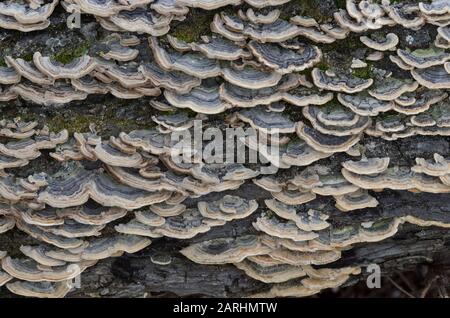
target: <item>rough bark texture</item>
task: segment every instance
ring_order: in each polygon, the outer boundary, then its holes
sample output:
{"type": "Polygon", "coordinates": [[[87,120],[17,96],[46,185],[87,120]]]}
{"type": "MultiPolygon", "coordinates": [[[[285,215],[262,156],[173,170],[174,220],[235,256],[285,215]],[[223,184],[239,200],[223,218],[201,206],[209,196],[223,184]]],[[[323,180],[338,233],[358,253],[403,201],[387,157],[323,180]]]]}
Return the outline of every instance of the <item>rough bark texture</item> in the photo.
{"type": "MultiPolygon", "coordinates": [[[[138,297],[183,296],[242,297],[270,290],[271,286],[251,278],[232,265],[204,265],[193,263],[178,251],[190,245],[212,239],[260,233],[251,225],[260,214],[255,213],[245,219],[232,221],[191,239],[179,240],[165,237],[152,240],[152,244],[140,252],[102,260],[81,274],[81,288],[69,292],[68,297],[138,297]],[[156,254],[163,254],[172,258],[169,265],[159,265],[152,262],[151,257],[156,254]]],[[[72,102],[63,106],[38,106],[20,99],[0,104],[0,109],[4,118],[11,119],[18,115],[27,120],[35,120],[48,126],[51,131],[58,131],[65,128],[72,132],[88,131],[90,124],[94,123],[98,133],[101,137],[117,136],[120,132],[155,126],[150,117],[159,112],[149,106],[150,96],[134,100],[123,100],[108,96],[90,96],[84,101],[72,102]]],[[[450,230],[433,226],[421,227],[411,224],[403,224],[396,235],[379,242],[357,244],[350,249],[343,251],[341,259],[323,267],[336,268],[347,266],[361,266],[362,275],[352,276],[343,286],[351,286],[366,279],[366,266],[373,263],[381,265],[383,277],[411,270],[422,264],[444,269],[450,268],[450,230]]],[[[31,54],[39,50],[44,56],[55,56],[62,60],[69,60],[83,54],[86,49],[92,52],[102,51],[97,42],[109,32],[99,27],[92,16],[84,15],[81,30],[68,30],[65,25],[66,12],[59,6],[51,18],[51,26],[45,31],[26,33],[0,29],[0,66],[5,56],[10,55],[30,60],[31,54]]],[[[330,207],[330,224],[336,227],[363,223],[381,219],[411,215],[422,219],[450,224],[450,194],[416,193],[405,191],[385,190],[371,193],[379,202],[377,207],[343,213],[334,208],[334,197],[317,197],[317,204],[324,203],[330,207]]],[[[366,157],[389,157],[392,166],[414,166],[416,157],[431,158],[436,153],[449,156],[450,138],[441,136],[416,136],[390,141],[365,135],[360,141],[366,157]]],[[[213,17],[220,9],[207,12],[193,8],[184,22],[173,21],[171,34],[190,42],[198,40],[201,35],[210,34],[209,26],[213,17]]],[[[363,58],[369,50],[359,42],[359,34],[351,34],[346,40],[322,46],[327,66],[334,66],[353,58],[363,58]]],[[[282,7],[282,16],[300,14],[315,17],[326,22],[337,9],[343,7],[342,1],[322,1],[310,0],[301,3],[294,1],[282,7]]],[[[183,203],[194,209],[199,201],[214,201],[228,194],[259,201],[260,211],[267,210],[263,202],[273,196],[248,179],[238,190],[207,194],[199,198],[189,198],[183,203]]],[[[394,32],[400,37],[400,46],[412,49],[429,47],[436,35],[436,27],[427,25],[419,30],[391,27],[382,29],[384,33],[394,32]]],[[[8,251],[9,256],[20,257],[19,246],[39,243],[16,228],[0,236],[0,250],[8,251]]],[[[61,169],[61,164],[53,161],[45,150],[43,155],[25,167],[11,169],[7,171],[18,177],[25,177],[34,172],[43,171],[51,174],[61,169]]],[[[353,158],[345,153],[337,153],[318,162],[334,171],[340,171],[342,162],[353,158]]],[[[409,73],[398,68],[386,58],[376,63],[377,67],[393,73],[398,78],[409,77],[409,73]]],[[[145,35],[140,35],[141,43],[138,47],[142,59],[146,61],[149,50],[145,35]]],[[[279,170],[277,175],[289,179],[305,167],[292,167],[285,170],[279,170]]],[[[224,123],[225,114],[210,115],[207,122],[212,126],[219,126],[224,123]]],[[[306,120],[300,112],[288,110],[291,120],[306,120]]],[[[0,287],[0,297],[15,297],[4,287],[0,287]]],[[[108,226],[104,232],[113,231],[113,226],[125,220],[119,220],[108,226]]],[[[370,72],[361,76],[366,78],[373,76],[370,72]]]]}

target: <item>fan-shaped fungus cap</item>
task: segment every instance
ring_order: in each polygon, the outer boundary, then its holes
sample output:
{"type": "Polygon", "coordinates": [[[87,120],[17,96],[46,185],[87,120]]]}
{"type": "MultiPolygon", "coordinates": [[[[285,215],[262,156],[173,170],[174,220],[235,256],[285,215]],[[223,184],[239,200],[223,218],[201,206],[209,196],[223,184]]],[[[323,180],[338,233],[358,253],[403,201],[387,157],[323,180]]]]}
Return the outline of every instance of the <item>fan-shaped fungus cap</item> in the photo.
{"type": "Polygon", "coordinates": [[[253,213],[258,207],[258,203],[254,200],[248,200],[241,198],[237,196],[226,195],[221,199],[216,201],[210,202],[200,201],[198,204],[198,210],[204,217],[214,219],[229,221],[236,219],[241,219],[246,217],[253,213]]]}
{"type": "Polygon", "coordinates": [[[388,167],[390,159],[388,156],[383,158],[364,158],[359,161],[346,161],[341,164],[346,169],[354,173],[361,175],[365,175],[376,174],[384,172],[388,167]]]}
{"type": "Polygon", "coordinates": [[[44,74],[54,79],[61,79],[65,78],[70,79],[77,79],[82,77],[88,74],[93,71],[96,67],[96,63],[95,59],[87,55],[75,59],[68,64],[62,65],[49,57],[43,57],[40,52],[35,52],[33,56],[33,61],[35,66],[44,74]]]}
{"type": "Polygon", "coordinates": [[[432,48],[427,49],[419,49],[411,52],[407,50],[399,49],[397,51],[398,56],[403,60],[403,62],[415,68],[424,69],[432,66],[441,65],[450,59],[450,54],[446,52],[442,49],[432,48]]]}
{"type": "Polygon", "coordinates": [[[253,235],[248,235],[244,236],[240,236],[227,238],[218,238],[193,244],[181,250],[181,253],[192,261],[201,264],[215,264],[238,263],[250,256],[267,254],[270,250],[269,246],[262,245],[260,237],[253,235]]]}
{"type": "Polygon", "coordinates": [[[2,261],[2,269],[9,274],[14,277],[19,279],[28,281],[33,282],[38,282],[47,281],[54,282],[72,279],[78,276],[81,272],[80,266],[76,264],[72,264],[55,268],[50,268],[47,270],[41,270],[37,267],[37,263],[30,259],[13,259],[7,255],[2,261]]]}
{"type": "Polygon", "coordinates": [[[295,51],[282,47],[276,44],[262,43],[253,40],[249,42],[248,47],[256,58],[262,63],[279,73],[283,74],[302,71],[315,65],[321,60],[322,54],[321,50],[315,46],[304,44],[299,50],[295,51]]]}
{"type": "Polygon", "coordinates": [[[361,116],[377,116],[381,112],[385,112],[390,110],[394,107],[394,103],[391,101],[383,101],[373,97],[364,92],[356,94],[347,94],[339,93],[337,96],[339,102],[343,105],[351,109],[355,113],[361,116]]]}
{"type": "Polygon", "coordinates": [[[49,298],[63,298],[69,293],[72,288],[72,280],[67,280],[65,281],[57,282],[55,283],[46,281],[42,282],[17,281],[7,284],[6,286],[10,292],[14,293],[14,294],[26,297],[49,298]]]}
{"type": "Polygon", "coordinates": [[[446,70],[443,65],[439,65],[423,69],[415,69],[411,71],[411,75],[417,82],[426,87],[430,89],[443,89],[450,88],[450,74],[446,70]]]}
{"type": "Polygon", "coordinates": [[[305,276],[305,273],[301,267],[294,266],[285,264],[281,264],[272,266],[262,266],[256,263],[246,259],[241,262],[232,264],[239,269],[243,270],[247,275],[257,280],[267,283],[279,283],[287,281],[293,279],[305,276]]]}
{"type": "Polygon", "coordinates": [[[392,33],[388,33],[385,38],[380,41],[379,42],[376,38],[375,40],[367,36],[361,36],[360,38],[361,42],[365,44],[368,47],[375,50],[380,51],[385,51],[394,49],[397,45],[399,41],[398,37],[396,34],[392,33]]]}
{"type": "Polygon", "coordinates": [[[260,107],[256,107],[248,110],[242,111],[237,113],[238,118],[243,121],[249,123],[254,129],[262,131],[266,134],[279,133],[290,133],[295,132],[295,123],[281,114],[274,112],[268,112],[260,107]]]}
{"type": "Polygon", "coordinates": [[[313,129],[306,125],[298,121],[296,131],[298,136],[304,140],[310,146],[316,150],[323,153],[327,153],[344,152],[348,150],[355,144],[359,141],[360,137],[359,135],[336,136],[325,134],[313,129]]]}
{"type": "Polygon", "coordinates": [[[419,84],[416,82],[409,79],[403,80],[398,79],[390,77],[390,78],[385,79],[381,82],[375,84],[368,92],[372,96],[380,100],[384,101],[388,101],[395,100],[403,94],[407,92],[413,92],[418,88],[419,84]]]}
{"type": "Polygon", "coordinates": [[[317,68],[314,68],[311,74],[315,85],[320,88],[339,92],[343,92],[352,94],[366,89],[372,85],[374,79],[368,79],[366,80],[361,78],[345,76],[346,75],[336,75],[330,76],[330,74],[317,68]]]}
{"type": "Polygon", "coordinates": [[[333,196],[336,200],[336,207],[340,210],[345,212],[372,207],[376,207],[378,205],[378,201],[373,197],[365,190],[359,189],[357,191],[339,196],[333,196]]]}
{"type": "Polygon", "coordinates": [[[287,221],[280,218],[274,215],[270,215],[266,213],[262,213],[253,224],[256,229],[265,233],[271,236],[282,238],[290,239],[296,241],[307,241],[315,238],[319,235],[313,232],[309,232],[302,230],[292,221],[287,221]]]}
{"type": "Polygon", "coordinates": [[[278,200],[273,199],[271,200],[265,200],[265,204],[274,212],[279,216],[284,219],[293,221],[300,229],[308,232],[312,231],[316,231],[323,230],[331,225],[326,221],[329,216],[319,211],[311,209],[307,211],[303,211],[295,206],[290,206],[278,201],[278,200]]]}

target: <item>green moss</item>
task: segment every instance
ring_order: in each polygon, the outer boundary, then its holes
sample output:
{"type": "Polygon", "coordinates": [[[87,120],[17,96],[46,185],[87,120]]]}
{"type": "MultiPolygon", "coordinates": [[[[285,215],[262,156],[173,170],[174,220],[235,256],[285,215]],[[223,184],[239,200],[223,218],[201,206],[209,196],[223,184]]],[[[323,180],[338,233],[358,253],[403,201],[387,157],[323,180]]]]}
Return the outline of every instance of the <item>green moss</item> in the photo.
{"type": "Polygon", "coordinates": [[[0,67],[6,67],[7,65],[4,59],[2,58],[0,58],[0,67]]]}
{"type": "Polygon", "coordinates": [[[67,129],[71,135],[75,132],[85,132],[89,131],[89,126],[93,123],[101,136],[103,131],[104,132],[111,128],[116,128],[121,131],[130,131],[135,129],[142,128],[142,125],[138,124],[135,120],[120,118],[116,116],[117,110],[112,107],[107,109],[105,113],[101,115],[95,114],[81,114],[77,113],[72,116],[66,116],[58,115],[50,117],[45,121],[50,130],[55,132],[67,129]]]}
{"type": "Polygon", "coordinates": [[[346,0],[335,0],[336,7],[340,9],[345,9],[346,7],[346,0]]]}
{"type": "Polygon", "coordinates": [[[24,60],[29,62],[33,60],[33,53],[27,53],[19,57],[22,58],[24,60]]]}
{"type": "Polygon", "coordinates": [[[52,56],[53,59],[63,64],[67,64],[69,63],[76,58],[80,57],[84,55],[88,52],[90,47],[90,43],[88,42],[84,42],[79,45],[75,48],[65,48],[58,52],[56,54],[52,56]]]}
{"type": "Polygon", "coordinates": [[[321,61],[314,66],[318,68],[321,69],[319,70],[325,71],[329,69],[329,66],[326,62],[322,60],[323,61],[321,61]]]}
{"type": "Polygon", "coordinates": [[[208,12],[200,15],[196,15],[193,19],[193,21],[186,21],[177,25],[170,34],[178,39],[188,43],[194,42],[198,42],[202,35],[211,35],[210,25],[213,20],[215,12],[208,12]]]}
{"type": "Polygon", "coordinates": [[[352,69],[352,75],[354,75],[356,77],[364,79],[368,79],[373,77],[372,74],[372,65],[368,63],[367,67],[361,68],[352,69]]]}

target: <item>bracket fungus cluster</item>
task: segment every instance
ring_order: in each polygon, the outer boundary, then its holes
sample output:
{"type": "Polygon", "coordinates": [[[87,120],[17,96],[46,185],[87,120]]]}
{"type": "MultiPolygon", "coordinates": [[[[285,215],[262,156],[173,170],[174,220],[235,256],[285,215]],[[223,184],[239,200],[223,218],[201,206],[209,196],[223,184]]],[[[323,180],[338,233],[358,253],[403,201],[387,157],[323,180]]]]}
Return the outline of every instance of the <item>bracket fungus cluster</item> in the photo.
{"type": "MultiPolygon", "coordinates": [[[[392,211],[386,193],[443,195],[450,193],[450,108],[448,91],[450,87],[450,2],[435,0],[429,2],[349,0],[326,19],[297,15],[290,0],[44,0],[1,1],[0,6],[0,29],[8,34],[16,30],[27,40],[55,23],[51,15],[80,13],[98,30],[87,50],[65,59],[58,58],[51,49],[36,45],[26,57],[6,48],[0,55],[0,103],[2,108],[38,104],[44,111],[32,121],[12,116],[6,111],[0,123],[0,239],[18,231],[29,238],[23,245],[0,245],[0,290],[28,297],[64,297],[74,291],[72,280],[104,259],[138,251],[166,242],[182,241],[172,253],[204,266],[230,264],[265,288],[243,295],[253,297],[302,297],[341,286],[361,275],[362,262],[351,263],[347,257],[355,246],[382,241],[395,235],[404,224],[450,228],[450,219],[445,209],[435,214],[411,208],[392,211]],[[222,150],[213,149],[213,139],[191,141],[181,147],[173,135],[196,135],[198,120],[224,134],[227,129],[252,130],[258,138],[237,138],[240,148],[257,153],[257,161],[228,162],[222,150]],[[104,101],[103,109],[112,109],[117,101],[134,99],[117,114],[132,121],[102,118],[103,126],[60,124],[46,117],[73,107],[84,113],[86,104],[104,101]],[[432,30],[432,43],[414,45],[403,33],[423,29],[432,30]],[[182,33],[179,29],[191,27],[199,13],[209,18],[195,35],[182,33]],[[143,116],[133,114],[137,108],[145,108],[143,116]],[[277,152],[270,152],[267,146],[276,146],[277,152]],[[421,139],[431,140],[429,148],[421,139]]],[[[172,257],[151,257],[154,266],[170,266],[172,257]]],[[[230,138],[216,137],[214,143],[227,144],[230,138]]]]}

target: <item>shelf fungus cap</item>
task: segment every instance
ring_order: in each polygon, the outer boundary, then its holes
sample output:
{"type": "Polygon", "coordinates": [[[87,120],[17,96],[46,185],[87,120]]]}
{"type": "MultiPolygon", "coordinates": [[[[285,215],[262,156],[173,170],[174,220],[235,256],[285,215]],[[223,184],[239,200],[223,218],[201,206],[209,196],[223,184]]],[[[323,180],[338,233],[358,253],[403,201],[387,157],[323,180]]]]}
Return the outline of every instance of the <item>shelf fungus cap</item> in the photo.
{"type": "Polygon", "coordinates": [[[246,217],[255,212],[258,207],[258,203],[254,200],[247,200],[237,196],[225,195],[222,199],[215,201],[210,202],[200,201],[198,204],[198,210],[204,217],[214,219],[229,221],[236,219],[241,219],[246,217]]]}
{"type": "Polygon", "coordinates": [[[411,66],[415,68],[424,69],[432,66],[441,65],[450,59],[450,54],[446,52],[442,49],[434,48],[430,48],[428,49],[419,49],[411,52],[407,50],[399,49],[397,51],[397,55],[402,59],[404,63],[411,66]]]}
{"type": "Polygon", "coordinates": [[[222,71],[222,75],[226,81],[238,86],[245,88],[254,90],[259,89],[270,87],[277,85],[281,79],[282,75],[276,72],[270,72],[262,71],[253,67],[249,66],[240,70],[233,68],[224,68],[222,71]]]}
{"type": "Polygon", "coordinates": [[[373,79],[365,79],[343,75],[334,75],[332,76],[328,73],[319,69],[320,68],[314,68],[311,74],[315,85],[319,88],[334,91],[348,93],[350,94],[359,92],[365,90],[373,84],[373,79]]]}
{"type": "Polygon", "coordinates": [[[177,0],[177,3],[188,7],[199,8],[206,10],[213,10],[229,5],[237,5],[241,4],[241,0],[224,0],[226,1],[220,0],[177,0]]]}
{"type": "Polygon", "coordinates": [[[317,210],[310,209],[306,211],[303,211],[294,206],[287,205],[275,199],[271,200],[265,200],[266,206],[280,217],[287,220],[293,221],[300,229],[308,232],[315,231],[319,231],[327,228],[331,225],[326,221],[329,216],[317,210]]]}
{"type": "Polygon", "coordinates": [[[336,207],[340,210],[344,212],[350,211],[367,208],[372,208],[378,206],[378,201],[367,192],[367,190],[360,189],[356,191],[351,193],[338,196],[334,196],[336,203],[336,207]]]}
{"type": "Polygon", "coordinates": [[[420,2],[418,5],[420,11],[426,15],[442,15],[449,14],[450,12],[450,4],[445,0],[434,0],[430,2],[432,3],[428,3],[420,2]]]}
{"type": "Polygon", "coordinates": [[[237,113],[238,118],[243,121],[250,124],[253,128],[266,134],[281,133],[291,133],[295,132],[295,123],[288,118],[284,116],[280,113],[274,112],[266,112],[263,108],[259,107],[255,107],[248,110],[241,111],[237,113]]]}
{"type": "Polygon", "coordinates": [[[12,276],[21,280],[24,280],[32,282],[40,282],[44,281],[57,282],[72,279],[78,276],[81,272],[80,266],[76,264],[72,264],[65,266],[51,268],[44,270],[39,269],[36,262],[30,259],[13,259],[7,255],[2,261],[2,269],[12,276]]]}
{"type": "Polygon", "coordinates": [[[244,271],[246,275],[259,281],[267,283],[279,283],[287,281],[293,279],[305,276],[306,275],[304,271],[301,267],[284,264],[279,264],[271,266],[262,266],[257,263],[251,261],[246,259],[241,262],[232,264],[239,269],[244,271]]]}
{"type": "Polygon", "coordinates": [[[379,40],[370,38],[371,37],[366,36],[362,36],[360,37],[360,41],[370,48],[379,51],[385,51],[394,49],[397,45],[399,41],[399,39],[397,35],[393,33],[388,33],[384,39],[379,40]]]}
{"type": "Polygon", "coordinates": [[[306,231],[302,230],[297,226],[295,222],[288,220],[282,219],[274,215],[270,215],[266,213],[262,213],[253,224],[256,229],[265,233],[271,236],[282,238],[290,239],[296,241],[308,241],[317,238],[318,234],[310,231],[306,231]]]}
{"type": "Polygon", "coordinates": [[[321,50],[316,46],[304,44],[296,51],[286,48],[284,48],[276,44],[266,43],[261,43],[253,40],[249,42],[248,46],[252,53],[260,62],[279,73],[284,74],[294,72],[299,72],[309,68],[320,62],[322,55],[321,50]]]}
{"type": "Polygon", "coordinates": [[[139,66],[139,71],[151,82],[156,86],[161,86],[168,89],[173,90],[181,94],[185,94],[189,92],[192,88],[199,86],[201,83],[201,79],[193,76],[188,75],[184,73],[175,71],[167,71],[161,68],[154,63],[146,63],[139,66]]]}
{"type": "Polygon", "coordinates": [[[135,212],[135,217],[137,221],[148,226],[154,227],[158,227],[164,225],[165,221],[165,218],[157,214],[147,210],[141,210],[135,212]]]}
{"type": "Polygon", "coordinates": [[[8,65],[9,66],[15,69],[16,72],[27,79],[36,84],[45,85],[52,85],[55,80],[47,76],[40,72],[40,70],[36,68],[32,62],[28,62],[24,60],[19,58],[15,59],[10,56],[5,56],[5,60],[8,65]]]}
{"type": "Polygon", "coordinates": [[[190,52],[183,54],[176,52],[169,52],[159,45],[158,40],[154,37],[149,37],[149,44],[154,56],[155,60],[160,67],[168,71],[173,70],[180,71],[192,76],[203,79],[205,78],[219,76],[222,72],[219,63],[214,59],[208,59],[203,54],[195,52],[190,52]]]}
{"type": "Polygon", "coordinates": [[[186,206],[183,204],[168,204],[167,201],[164,203],[160,203],[149,206],[150,211],[160,216],[165,217],[176,216],[181,214],[186,210],[186,206]]]}
{"type": "Polygon", "coordinates": [[[264,13],[256,12],[251,8],[250,8],[246,10],[245,16],[251,23],[258,24],[269,24],[275,22],[279,17],[281,13],[280,9],[275,9],[270,11],[265,14],[264,13]]]}
{"type": "Polygon", "coordinates": [[[50,257],[45,254],[47,250],[44,246],[39,245],[37,246],[22,246],[20,247],[20,251],[26,256],[32,259],[38,263],[45,266],[55,267],[58,266],[62,266],[66,264],[66,262],[61,260],[54,259],[50,257]]]}
{"type": "Polygon", "coordinates": [[[291,265],[297,266],[308,265],[323,265],[331,263],[336,261],[341,258],[341,252],[337,250],[324,251],[308,252],[293,251],[283,248],[277,248],[269,253],[270,256],[275,259],[291,265]]]}
{"type": "Polygon", "coordinates": [[[355,113],[361,116],[376,116],[382,112],[386,112],[390,110],[394,107],[394,101],[383,101],[371,96],[364,92],[356,94],[347,94],[339,93],[337,96],[339,102],[346,107],[350,109],[355,113]]]}
{"type": "Polygon", "coordinates": [[[45,4],[41,3],[41,5],[35,7],[30,4],[26,4],[18,2],[4,2],[0,4],[0,14],[14,18],[17,22],[25,25],[36,24],[46,21],[50,16],[53,12],[59,1],[57,0],[53,0],[45,4]]]}
{"type": "Polygon", "coordinates": [[[93,71],[96,67],[96,63],[95,59],[87,55],[85,55],[79,58],[76,58],[71,62],[65,65],[58,62],[49,57],[45,57],[39,52],[35,52],[33,56],[33,61],[35,66],[44,74],[54,79],[78,79],[88,74],[93,71]]]}
{"type": "Polygon", "coordinates": [[[415,158],[416,165],[411,168],[411,170],[417,173],[423,173],[428,175],[437,177],[444,176],[450,173],[450,160],[445,159],[444,157],[436,153],[434,155],[434,160],[427,160],[423,158],[415,158]]]}
{"type": "Polygon", "coordinates": [[[292,184],[289,182],[282,191],[271,192],[272,197],[283,203],[287,205],[298,205],[306,203],[315,199],[316,195],[301,186],[292,182],[292,184]]]}
{"type": "Polygon", "coordinates": [[[329,157],[332,154],[323,153],[316,150],[311,147],[305,142],[299,138],[288,143],[284,153],[282,154],[281,158],[283,162],[289,165],[298,166],[306,166],[312,163],[321,159],[329,157]]]}
{"type": "Polygon", "coordinates": [[[337,136],[357,135],[367,128],[371,123],[371,119],[366,116],[359,116],[352,111],[338,104],[328,104],[319,107],[317,106],[307,106],[302,109],[303,116],[308,119],[316,130],[322,133],[337,136]]]}
{"type": "Polygon", "coordinates": [[[14,293],[14,294],[26,297],[47,298],[63,298],[69,293],[72,288],[72,280],[65,280],[67,281],[55,282],[50,282],[46,281],[42,282],[17,281],[7,284],[6,286],[10,292],[14,293]]]}
{"type": "Polygon", "coordinates": [[[141,155],[137,152],[130,154],[125,153],[112,146],[110,143],[104,142],[99,142],[96,146],[92,148],[92,153],[100,160],[106,164],[113,166],[126,167],[135,167],[133,168],[140,167],[143,163],[143,159],[141,155]]]}
{"type": "Polygon", "coordinates": [[[116,235],[117,236],[99,238],[90,242],[88,246],[83,250],[81,254],[81,258],[85,260],[98,260],[110,257],[115,254],[119,252],[135,253],[143,249],[151,244],[151,240],[147,238],[141,236],[133,235],[116,235]]]}
{"type": "MultiPolygon", "coordinates": [[[[381,82],[375,84],[368,92],[372,96],[380,100],[385,101],[390,101],[399,98],[402,94],[415,91],[420,84],[415,81],[408,79],[402,80],[390,77],[390,78],[385,79],[381,82]]],[[[415,70],[411,71],[414,72],[415,70]]]]}
{"type": "Polygon", "coordinates": [[[0,214],[0,234],[3,233],[4,233],[14,228],[15,224],[15,220],[13,217],[7,216],[1,216],[0,214]]]}
{"type": "Polygon", "coordinates": [[[301,122],[298,122],[296,131],[298,136],[304,140],[310,146],[314,149],[320,152],[324,153],[328,153],[343,152],[347,151],[360,140],[360,135],[336,136],[324,134],[306,125],[301,122]]]}
{"type": "Polygon", "coordinates": [[[217,114],[222,112],[229,108],[233,107],[221,99],[219,95],[219,90],[218,86],[214,85],[205,85],[207,84],[193,88],[188,94],[178,94],[174,92],[167,90],[164,91],[164,95],[169,103],[175,107],[182,108],[188,108],[196,112],[206,114],[217,114]]]}
{"type": "Polygon", "coordinates": [[[411,71],[411,75],[417,82],[426,87],[430,89],[446,89],[450,88],[450,74],[448,73],[443,65],[439,65],[423,69],[415,69],[411,71]]]}
{"type": "Polygon", "coordinates": [[[342,166],[349,171],[361,175],[368,175],[381,173],[385,171],[388,167],[390,159],[388,156],[383,158],[364,158],[359,161],[346,161],[342,163],[342,166]]]}
{"type": "Polygon", "coordinates": [[[181,253],[193,262],[201,264],[216,264],[237,263],[242,261],[249,256],[260,255],[266,254],[270,252],[270,248],[262,244],[260,237],[253,235],[248,235],[244,236],[239,236],[227,238],[218,238],[193,244],[181,250],[181,253]]]}

